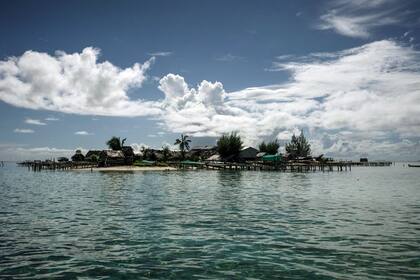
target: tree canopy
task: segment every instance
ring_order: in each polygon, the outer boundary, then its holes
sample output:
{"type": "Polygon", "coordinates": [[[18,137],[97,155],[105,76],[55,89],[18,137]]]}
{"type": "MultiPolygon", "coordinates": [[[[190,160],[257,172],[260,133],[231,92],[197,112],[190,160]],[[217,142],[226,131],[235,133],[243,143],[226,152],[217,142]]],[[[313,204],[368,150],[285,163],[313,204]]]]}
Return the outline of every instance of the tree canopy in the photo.
{"type": "Polygon", "coordinates": [[[120,137],[116,137],[114,135],[111,139],[106,142],[106,143],[110,149],[115,150],[122,150],[122,146],[123,147],[126,140],[126,138],[125,138],[121,141],[120,137]]]}
{"type": "Polygon", "coordinates": [[[260,152],[264,152],[270,155],[274,155],[277,154],[278,150],[280,146],[277,139],[274,140],[270,142],[266,143],[265,142],[264,140],[259,146],[259,150],[260,152]]]}
{"type": "Polygon", "coordinates": [[[301,133],[297,138],[294,133],[290,142],[290,143],[286,144],[286,152],[290,154],[292,158],[299,157],[306,157],[310,155],[311,154],[311,150],[310,145],[305,137],[303,133],[303,131],[301,131],[301,133]]]}
{"type": "Polygon", "coordinates": [[[243,143],[240,136],[235,132],[231,132],[233,133],[222,135],[217,142],[217,150],[220,155],[222,158],[226,158],[230,156],[237,156],[241,150],[242,148],[243,143]]]}

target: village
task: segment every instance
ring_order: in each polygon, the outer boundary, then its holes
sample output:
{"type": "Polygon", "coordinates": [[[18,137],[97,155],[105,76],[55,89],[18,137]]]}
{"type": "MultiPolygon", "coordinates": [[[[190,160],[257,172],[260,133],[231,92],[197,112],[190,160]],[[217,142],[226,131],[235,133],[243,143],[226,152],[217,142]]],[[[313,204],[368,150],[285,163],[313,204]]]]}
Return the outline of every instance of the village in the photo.
{"type": "Polygon", "coordinates": [[[322,155],[312,156],[310,146],[302,131],[299,136],[293,135],[290,142],[285,145],[285,153],[279,153],[280,143],[276,140],[269,142],[261,142],[257,148],[243,145],[240,137],[237,133],[233,132],[221,136],[215,146],[195,146],[190,148],[191,138],[183,134],[173,143],[180,149],[172,150],[167,146],[157,149],[142,147],[141,151],[136,151],[130,146],[125,145],[126,140],[118,137],[113,137],[106,143],[110,149],[98,150],[90,150],[84,155],[81,150],[76,150],[72,158],[60,157],[56,159],[41,161],[24,161],[17,164],[36,171],[44,169],[62,170],[75,169],[85,169],[105,171],[158,170],[199,169],[267,170],[305,172],[318,170],[323,171],[350,171],[352,165],[365,166],[390,166],[391,162],[385,161],[369,162],[367,158],[361,158],[359,162],[345,161],[336,161],[331,158],[326,158],[322,155]]]}

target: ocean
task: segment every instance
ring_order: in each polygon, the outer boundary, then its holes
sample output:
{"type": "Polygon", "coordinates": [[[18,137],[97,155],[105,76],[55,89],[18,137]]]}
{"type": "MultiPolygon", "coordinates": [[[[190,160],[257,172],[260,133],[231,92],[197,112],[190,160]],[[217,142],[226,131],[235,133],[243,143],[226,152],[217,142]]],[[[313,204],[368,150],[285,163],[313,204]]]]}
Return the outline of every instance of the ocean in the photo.
{"type": "Polygon", "coordinates": [[[181,171],[124,173],[77,171],[50,171],[32,172],[9,162],[5,167],[0,168],[0,279],[7,279],[223,279],[420,279],[420,168],[408,168],[406,164],[398,164],[388,167],[353,167],[352,171],[342,172],[287,173],[251,171],[181,171]]]}

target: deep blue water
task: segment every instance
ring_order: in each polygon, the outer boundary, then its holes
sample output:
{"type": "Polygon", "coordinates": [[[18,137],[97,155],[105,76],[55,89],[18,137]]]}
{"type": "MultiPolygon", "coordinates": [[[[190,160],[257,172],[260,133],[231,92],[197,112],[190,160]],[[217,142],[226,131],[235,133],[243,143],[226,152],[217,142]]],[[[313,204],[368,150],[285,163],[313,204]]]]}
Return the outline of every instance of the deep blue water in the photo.
{"type": "Polygon", "coordinates": [[[0,278],[29,279],[49,278],[90,279],[335,279],[420,279],[420,168],[403,168],[402,166],[353,168],[352,172],[310,173],[306,174],[247,171],[243,172],[191,171],[123,173],[107,173],[79,171],[33,172],[10,164],[0,170],[0,278]]]}

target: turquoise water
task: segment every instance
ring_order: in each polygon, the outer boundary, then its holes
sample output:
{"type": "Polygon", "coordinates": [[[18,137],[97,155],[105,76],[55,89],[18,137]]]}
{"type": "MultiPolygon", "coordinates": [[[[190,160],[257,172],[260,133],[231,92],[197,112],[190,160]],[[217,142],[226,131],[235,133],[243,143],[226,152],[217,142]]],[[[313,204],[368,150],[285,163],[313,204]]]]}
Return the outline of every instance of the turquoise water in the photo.
{"type": "Polygon", "coordinates": [[[0,278],[28,279],[43,278],[92,279],[271,279],[420,279],[420,168],[386,167],[356,167],[350,172],[315,173],[301,174],[247,171],[243,172],[191,171],[126,173],[72,172],[31,172],[10,164],[0,170],[0,278]]]}

